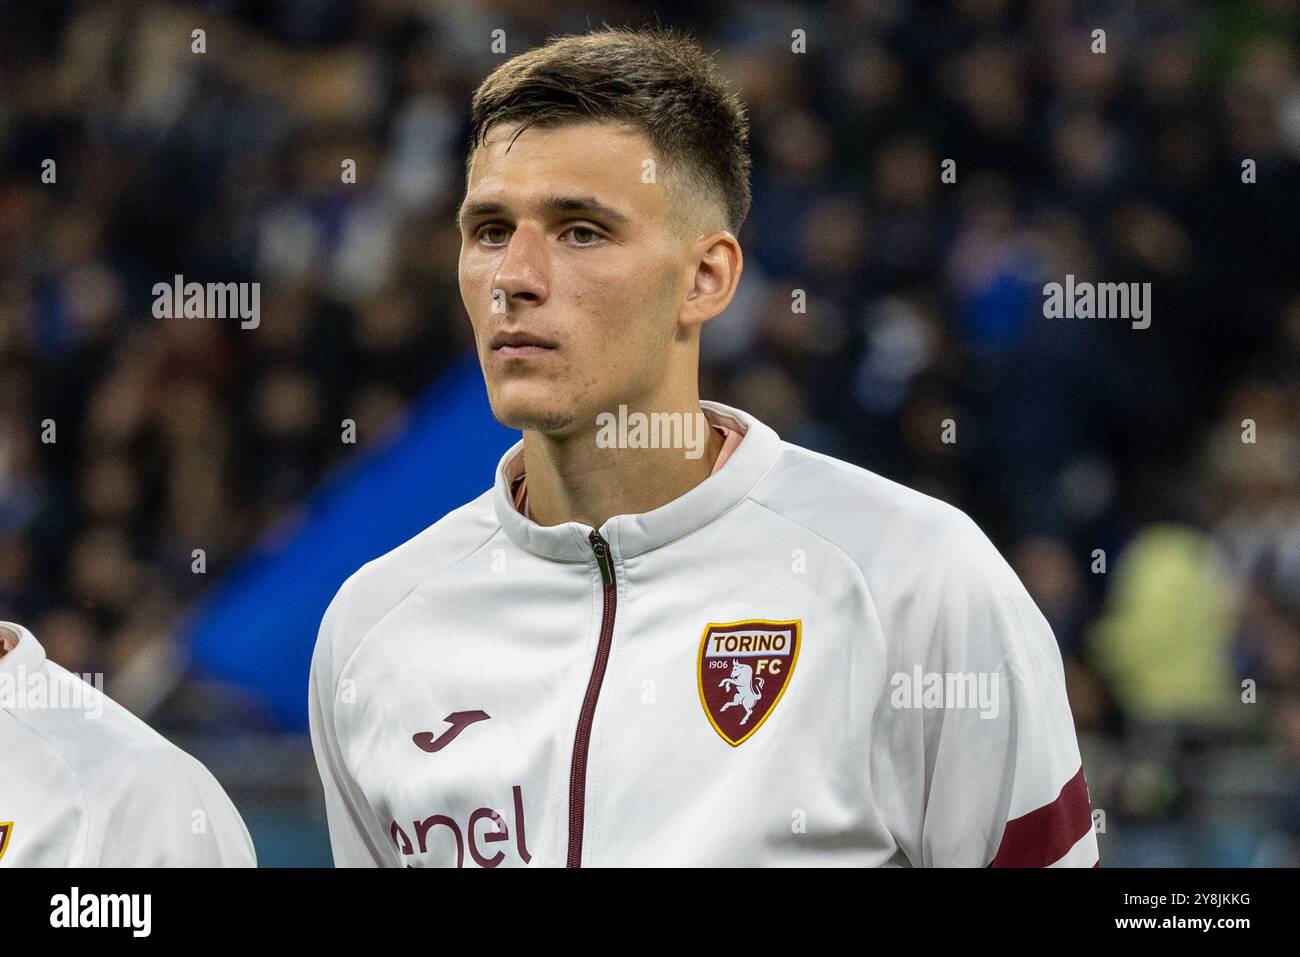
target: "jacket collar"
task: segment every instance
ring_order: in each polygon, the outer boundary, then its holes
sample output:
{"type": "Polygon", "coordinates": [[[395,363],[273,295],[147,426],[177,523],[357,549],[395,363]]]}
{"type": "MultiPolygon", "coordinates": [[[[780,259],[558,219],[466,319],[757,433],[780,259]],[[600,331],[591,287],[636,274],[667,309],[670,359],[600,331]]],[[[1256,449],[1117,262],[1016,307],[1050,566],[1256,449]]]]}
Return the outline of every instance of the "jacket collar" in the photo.
{"type": "MultiPolygon", "coordinates": [[[[748,496],[774,463],[780,451],[781,440],[771,428],[744,411],[712,401],[700,401],[707,419],[741,431],[746,435],[722,468],[685,494],[647,513],[612,516],[599,530],[618,559],[626,559],[653,550],[712,523],[748,496]]],[[[522,467],[523,443],[521,439],[504,454],[496,469],[493,503],[498,521],[509,538],[520,548],[544,558],[569,562],[591,562],[592,550],[588,538],[592,527],[575,521],[553,526],[542,526],[523,516],[514,506],[510,486],[522,467]]]]}

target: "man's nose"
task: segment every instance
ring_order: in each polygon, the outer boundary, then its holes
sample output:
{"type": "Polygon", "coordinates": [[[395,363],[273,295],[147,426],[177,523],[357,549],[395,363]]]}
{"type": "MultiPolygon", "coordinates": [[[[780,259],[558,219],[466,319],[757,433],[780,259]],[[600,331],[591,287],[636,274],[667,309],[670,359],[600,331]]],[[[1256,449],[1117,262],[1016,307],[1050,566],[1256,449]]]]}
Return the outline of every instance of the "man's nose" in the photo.
{"type": "Polygon", "coordinates": [[[494,297],[517,302],[540,302],[546,298],[546,253],[544,236],[540,230],[520,225],[513,233],[494,279],[493,290],[494,297]]]}

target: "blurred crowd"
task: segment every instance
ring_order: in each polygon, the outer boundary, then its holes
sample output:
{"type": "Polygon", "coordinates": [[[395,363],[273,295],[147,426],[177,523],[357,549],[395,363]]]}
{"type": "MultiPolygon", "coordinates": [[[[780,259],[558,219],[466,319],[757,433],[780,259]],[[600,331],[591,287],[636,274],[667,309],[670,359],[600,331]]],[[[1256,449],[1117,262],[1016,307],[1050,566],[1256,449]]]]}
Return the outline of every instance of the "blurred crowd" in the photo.
{"type": "Polygon", "coordinates": [[[208,582],[293,515],[306,493],[357,447],[340,442],[338,422],[353,418],[362,445],[394,433],[409,402],[473,345],[455,277],[469,95],[504,56],[490,46],[498,28],[512,54],[560,33],[657,20],[689,29],[716,56],[749,108],[753,130],[753,211],[740,236],[747,267],[735,304],[705,330],[702,395],[750,410],[789,440],[841,457],[961,506],[982,525],[1021,575],[1060,640],[1106,863],[1300,864],[1300,12],[1286,0],[1127,3],[989,0],[686,4],[287,0],[277,3],[43,2],[4,5],[0,40],[0,617],[26,623],[69,670],[130,675],[168,658],[175,622],[208,582]],[[261,326],[152,318],[152,286],[180,273],[186,281],[261,282],[261,326]],[[1151,323],[1043,317],[1043,285],[1075,280],[1151,283],[1151,323]],[[194,575],[194,542],[203,542],[207,575],[194,575]],[[356,183],[342,182],[341,159],[356,160],[356,183]]]}

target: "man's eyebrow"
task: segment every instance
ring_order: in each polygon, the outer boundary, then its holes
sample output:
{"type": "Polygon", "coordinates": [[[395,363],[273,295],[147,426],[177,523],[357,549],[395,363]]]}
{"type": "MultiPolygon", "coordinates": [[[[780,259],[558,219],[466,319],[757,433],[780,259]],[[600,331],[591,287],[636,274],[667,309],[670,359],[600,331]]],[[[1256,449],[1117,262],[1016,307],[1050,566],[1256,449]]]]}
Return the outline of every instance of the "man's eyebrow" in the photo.
{"type": "MultiPolygon", "coordinates": [[[[591,213],[616,225],[625,225],[630,217],[591,195],[579,196],[552,195],[543,198],[539,204],[541,210],[547,212],[580,212],[591,213]]],[[[494,201],[476,201],[465,204],[457,214],[456,223],[463,229],[465,223],[475,218],[493,215],[500,215],[506,211],[505,204],[494,201]]]]}

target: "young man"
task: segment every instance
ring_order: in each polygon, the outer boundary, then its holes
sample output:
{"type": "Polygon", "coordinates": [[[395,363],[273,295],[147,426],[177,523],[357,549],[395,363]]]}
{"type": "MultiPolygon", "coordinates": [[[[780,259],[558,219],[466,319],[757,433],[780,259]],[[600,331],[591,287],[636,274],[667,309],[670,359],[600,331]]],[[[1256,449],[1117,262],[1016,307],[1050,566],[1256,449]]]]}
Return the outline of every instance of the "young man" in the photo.
{"type": "Polygon", "coordinates": [[[787,444],[751,414],[697,397],[699,328],[729,305],[743,270],[737,235],[749,203],[746,116],[699,48],[673,34],[610,30],[557,40],[506,62],[481,85],[472,102],[473,137],[461,223],[460,283],[495,417],[524,435],[499,463],[493,488],[347,579],[322,621],[310,679],[311,726],[337,864],[405,866],[814,865],[1095,865],[1099,855],[1057,647],[1048,625],[997,550],[962,511],[852,465],[787,444]]]}
{"type": "Polygon", "coordinates": [[[30,631],[14,623],[0,622],[0,867],[255,867],[254,847],[238,811],[206,768],[97,689],[46,658],[44,651],[30,631]]]}

